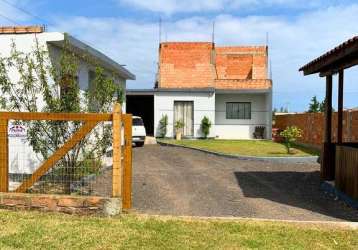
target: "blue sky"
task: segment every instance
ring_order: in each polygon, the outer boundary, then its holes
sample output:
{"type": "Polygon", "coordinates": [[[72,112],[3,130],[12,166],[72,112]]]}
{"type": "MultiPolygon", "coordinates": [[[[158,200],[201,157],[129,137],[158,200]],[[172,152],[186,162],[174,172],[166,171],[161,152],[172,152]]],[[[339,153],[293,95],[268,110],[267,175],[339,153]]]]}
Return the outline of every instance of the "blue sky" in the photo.
{"type": "MultiPolygon", "coordinates": [[[[161,17],[163,21],[162,41],[210,41],[212,22],[216,22],[215,42],[219,45],[254,45],[265,44],[267,32],[269,39],[269,51],[271,60],[274,89],[274,107],[288,107],[290,111],[304,111],[313,95],[317,95],[319,99],[323,99],[325,80],[316,76],[304,76],[298,71],[299,67],[340,43],[358,34],[358,1],[348,0],[242,0],[136,0],[71,0],[0,0],[0,24],[5,25],[16,23],[21,24],[48,24],[48,30],[68,32],[95,47],[114,59],[123,64],[137,76],[137,80],[128,82],[128,88],[152,88],[155,76],[158,52],[158,21],[161,17]],[[36,18],[13,7],[6,2],[14,4],[41,18],[36,18]]],[[[345,98],[344,106],[350,108],[358,106],[358,67],[346,71],[345,98]]]]}

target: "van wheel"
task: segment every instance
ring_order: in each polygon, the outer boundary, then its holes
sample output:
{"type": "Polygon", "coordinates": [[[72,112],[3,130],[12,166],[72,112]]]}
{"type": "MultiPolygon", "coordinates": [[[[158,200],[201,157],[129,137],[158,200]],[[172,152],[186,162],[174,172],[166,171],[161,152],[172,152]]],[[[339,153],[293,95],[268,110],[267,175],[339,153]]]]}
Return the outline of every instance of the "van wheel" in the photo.
{"type": "Polygon", "coordinates": [[[134,144],[138,147],[143,147],[144,146],[144,142],[137,142],[134,144]]]}

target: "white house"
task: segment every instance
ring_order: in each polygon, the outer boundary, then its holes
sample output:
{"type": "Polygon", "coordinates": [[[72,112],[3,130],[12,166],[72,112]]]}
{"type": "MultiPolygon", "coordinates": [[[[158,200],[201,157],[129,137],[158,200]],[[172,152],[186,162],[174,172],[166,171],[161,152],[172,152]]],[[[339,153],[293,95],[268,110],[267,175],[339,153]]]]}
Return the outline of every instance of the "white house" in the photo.
{"type": "Polygon", "coordinates": [[[160,136],[159,123],[164,114],[168,116],[168,130],[167,137],[173,137],[175,133],[174,123],[178,120],[184,121],[183,136],[190,138],[202,137],[201,128],[201,121],[205,115],[211,120],[212,126],[209,137],[224,139],[252,139],[256,127],[265,127],[264,137],[270,140],[272,125],[272,82],[268,77],[267,69],[268,51],[267,46],[250,46],[216,47],[214,43],[202,42],[166,42],[160,44],[159,53],[159,64],[156,87],[153,91],[154,99],[154,135],[160,136]]]}
{"type": "MultiPolygon", "coordinates": [[[[85,54],[90,56],[93,61],[84,60],[80,57],[79,69],[77,78],[81,90],[86,90],[90,85],[95,69],[95,63],[103,68],[107,72],[112,72],[116,74],[115,82],[121,86],[124,91],[126,88],[126,80],[134,80],[135,76],[121,65],[94,48],[75,38],[70,35],[60,32],[45,32],[44,27],[34,26],[18,26],[14,27],[0,27],[0,57],[9,57],[11,49],[11,44],[14,43],[18,51],[28,53],[32,51],[36,48],[36,42],[48,51],[51,63],[57,62],[66,37],[69,45],[79,55],[85,54]]],[[[10,173],[32,173],[38,166],[38,160],[26,140],[26,128],[21,128],[9,125],[9,149],[10,173]]],[[[15,81],[19,78],[17,70],[9,72],[10,79],[15,81]]],[[[123,106],[123,111],[125,111],[125,102],[123,106]]]]}

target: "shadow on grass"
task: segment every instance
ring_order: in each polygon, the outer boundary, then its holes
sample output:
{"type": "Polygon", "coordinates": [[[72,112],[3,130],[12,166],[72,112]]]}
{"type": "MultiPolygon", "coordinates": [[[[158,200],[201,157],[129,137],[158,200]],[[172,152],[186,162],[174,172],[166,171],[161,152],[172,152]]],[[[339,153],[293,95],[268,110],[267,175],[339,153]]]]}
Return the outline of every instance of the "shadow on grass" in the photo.
{"type": "Polygon", "coordinates": [[[304,209],[317,213],[341,219],[353,221],[358,221],[358,211],[347,207],[324,194],[324,193],[320,188],[320,182],[319,171],[306,172],[284,171],[274,172],[250,171],[248,172],[234,172],[237,182],[245,197],[266,199],[274,202],[304,209]]]}

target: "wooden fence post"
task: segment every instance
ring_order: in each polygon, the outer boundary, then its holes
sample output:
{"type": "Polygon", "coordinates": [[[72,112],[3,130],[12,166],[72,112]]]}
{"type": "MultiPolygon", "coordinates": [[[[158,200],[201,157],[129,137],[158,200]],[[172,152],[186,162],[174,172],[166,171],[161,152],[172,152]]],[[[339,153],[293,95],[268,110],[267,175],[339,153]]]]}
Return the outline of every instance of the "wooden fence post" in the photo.
{"type": "Polygon", "coordinates": [[[112,131],[113,135],[113,156],[112,179],[112,197],[121,197],[122,187],[121,163],[122,154],[121,149],[121,125],[122,127],[121,120],[121,105],[118,103],[114,104],[113,113],[112,123],[113,127],[112,131]]]}
{"type": "Polygon", "coordinates": [[[8,177],[9,166],[8,161],[9,161],[8,156],[8,120],[0,120],[0,192],[8,192],[8,184],[9,186],[8,177]]]}
{"type": "Polygon", "coordinates": [[[124,126],[124,131],[125,143],[124,156],[123,177],[123,195],[122,199],[123,203],[123,209],[130,209],[132,205],[132,196],[131,198],[132,192],[132,115],[130,114],[126,114],[123,116],[124,126]]]}

